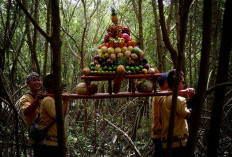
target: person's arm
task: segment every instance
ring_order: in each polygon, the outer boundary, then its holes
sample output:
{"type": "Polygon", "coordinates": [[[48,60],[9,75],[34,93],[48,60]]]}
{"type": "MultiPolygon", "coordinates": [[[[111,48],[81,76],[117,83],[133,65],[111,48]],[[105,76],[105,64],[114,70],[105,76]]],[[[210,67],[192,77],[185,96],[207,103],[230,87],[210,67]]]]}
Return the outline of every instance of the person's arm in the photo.
{"type": "Polygon", "coordinates": [[[182,97],[178,97],[177,100],[177,106],[176,111],[179,116],[184,118],[189,116],[191,112],[190,111],[187,107],[186,100],[186,99],[182,97]]]}
{"type": "Polygon", "coordinates": [[[23,112],[25,116],[30,115],[30,114],[36,112],[34,111],[38,108],[39,104],[39,101],[37,100],[33,100],[33,102],[25,108],[24,112],[23,112]]]}
{"type": "Polygon", "coordinates": [[[38,94],[37,94],[35,99],[29,104],[31,105],[29,105],[25,108],[24,112],[23,112],[25,116],[29,115],[35,112],[35,110],[39,107],[40,103],[40,99],[42,99],[43,92],[42,94],[42,92],[38,92],[38,94]]]}
{"type": "Polygon", "coordinates": [[[64,93],[65,94],[62,94],[63,105],[64,117],[67,113],[68,107],[70,98],[70,94],[68,93],[64,93]]]}

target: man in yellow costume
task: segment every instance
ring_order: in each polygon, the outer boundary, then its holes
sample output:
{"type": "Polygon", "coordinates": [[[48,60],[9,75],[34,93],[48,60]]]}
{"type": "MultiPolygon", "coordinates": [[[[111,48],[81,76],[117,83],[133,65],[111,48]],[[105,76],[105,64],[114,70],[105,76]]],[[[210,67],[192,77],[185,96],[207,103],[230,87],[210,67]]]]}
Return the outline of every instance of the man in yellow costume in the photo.
{"type": "MultiPolygon", "coordinates": [[[[37,155],[40,156],[59,156],[58,153],[58,144],[57,129],[57,125],[56,123],[50,127],[48,131],[47,136],[45,139],[38,143],[38,145],[40,145],[39,149],[37,151],[37,155]]],[[[53,97],[47,96],[42,101],[40,107],[40,115],[39,124],[40,128],[44,128],[46,127],[53,122],[56,118],[55,101],[53,97]]],[[[43,83],[45,87],[48,94],[54,94],[54,85],[55,87],[54,81],[55,79],[53,74],[49,74],[44,78],[43,83]]],[[[68,108],[69,100],[69,95],[70,94],[66,93],[62,95],[63,103],[63,107],[64,115],[62,116],[66,117],[68,108]]],[[[67,127],[67,125],[65,125],[66,127],[67,127]]],[[[65,128],[65,129],[66,130],[67,128],[65,128]]]]}
{"type": "MultiPolygon", "coordinates": [[[[186,98],[182,97],[183,96],[178,96],[177,99],[177,104],[175,116],[174,130],[173,134],[172,143],[172,156],[175,157],[184,157],[184,155],[188,138],[188,132],[189,134],[188,126],[186,118],[190,115],[190,111],[187,107],[186,98]]],[[[169,122],[171,110],[172,99],[172,95],[164,97],[164,98],[160,104],[160,110],[162,126],[162,142],[164,150],[166,149],[167,145],[167,138],[168,134],[169,122]]],[[[167,78],[168,86],[171,91],[174,89],[174,82],[176,73],[176,69],[173,69],[169,71],[167,78]]],[[[189,98],[193,97],[195,93],[194,89],[190,88],[187,89],[187,94],[188,98],[189,98]]],[[[179,90],[185,89],[184,88],[184,83],[185,85],[184,79],[182,74],[180,83],[179,84],[179,90]]]]}
{"type": "MultiPolygon", "coordinates": [[[[161,98],[165,96],[157,96],[153,98],[152,105],[152,109],[151,126],[151,137],[155,146],[155,148],[154,157],[162,157],[163,151],[162,143],[161,140],[161,136],[162,128],[160,120],[160,108],[159,103],[161,98]]],[[[161,90],[166,90],[168,89],[167,80],[167,73],[162,73],[162,77],[157,79],[161,90]]]]}
{"type": "MultiPolygon", "coordinates": [[[[20,99],[20,109],[22,113],[23,114],[27,129],[29,129],[31,123],[36,117],[39,112],[39,108],[41,101],[42,97],[43,99],[43,94],[40,90],[42,83],[39,74],[35,72],[31,72],[31,73],[27,75],[26,82],[30,89],[30,91],[23,95],[20,99]]],[[[36,146],[35,141],[33,140],[29,137],[29,142],[32,146],[35,154],[36,146]]]]}

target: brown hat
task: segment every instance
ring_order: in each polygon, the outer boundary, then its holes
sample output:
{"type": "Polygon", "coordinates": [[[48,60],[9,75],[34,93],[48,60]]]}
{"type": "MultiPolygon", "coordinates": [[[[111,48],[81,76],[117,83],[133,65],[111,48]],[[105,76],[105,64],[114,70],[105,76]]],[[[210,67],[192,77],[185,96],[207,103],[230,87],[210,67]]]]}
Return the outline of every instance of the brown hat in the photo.
{"type": "Polygon", "coordinates": [[[40,78],[40,75],[39,74],[35,72],[31,72],[31,73],[27,75],[26,83],[27,82],[28,83],[31,79],[36,78],[40,78]]]}

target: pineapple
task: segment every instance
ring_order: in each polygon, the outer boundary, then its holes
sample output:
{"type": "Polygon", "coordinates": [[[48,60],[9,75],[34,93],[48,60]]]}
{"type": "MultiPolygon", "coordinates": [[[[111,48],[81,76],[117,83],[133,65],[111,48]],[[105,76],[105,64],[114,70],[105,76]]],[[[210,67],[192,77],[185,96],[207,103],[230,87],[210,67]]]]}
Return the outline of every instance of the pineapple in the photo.
{"type": "Polygon", "coordinates": [[[112,21],[113,23],[117,23],[118,22],[118,18],[116,12],[116,11],[113,7],[111,11],[112,11],[112,21]]]}

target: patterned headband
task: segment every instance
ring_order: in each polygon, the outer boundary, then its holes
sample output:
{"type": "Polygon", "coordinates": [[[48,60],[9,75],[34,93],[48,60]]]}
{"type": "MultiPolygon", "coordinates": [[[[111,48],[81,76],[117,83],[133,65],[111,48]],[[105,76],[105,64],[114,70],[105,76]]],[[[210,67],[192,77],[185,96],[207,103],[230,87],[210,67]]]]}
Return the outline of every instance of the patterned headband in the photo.
{"type": "Polygon", "coordinates": [[[40,75],[34,72],[30,73],[27,77],[27,82],[28,82],[33,79],[36,78],[40,78],[40,75]]]}

